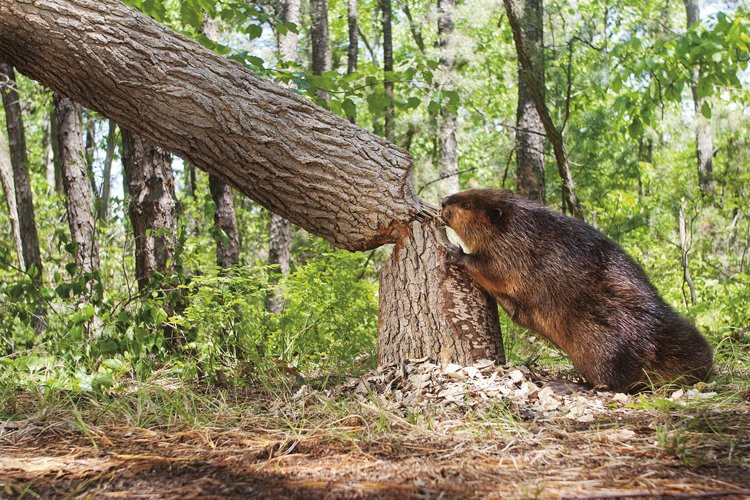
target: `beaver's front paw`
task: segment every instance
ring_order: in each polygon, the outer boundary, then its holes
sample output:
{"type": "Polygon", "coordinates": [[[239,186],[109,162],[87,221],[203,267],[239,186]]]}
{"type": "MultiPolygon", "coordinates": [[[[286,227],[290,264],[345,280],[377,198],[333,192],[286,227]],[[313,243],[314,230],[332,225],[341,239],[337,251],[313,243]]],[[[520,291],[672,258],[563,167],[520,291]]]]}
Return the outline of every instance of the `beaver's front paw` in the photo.
{"type": "Polygon", "coordinates": [[[466,255],[460,246],[453,244],[448,244],[446,247],[446,252],[447,254],[445,262],[450,265],[461,265],[465,259],[466,255]]]}

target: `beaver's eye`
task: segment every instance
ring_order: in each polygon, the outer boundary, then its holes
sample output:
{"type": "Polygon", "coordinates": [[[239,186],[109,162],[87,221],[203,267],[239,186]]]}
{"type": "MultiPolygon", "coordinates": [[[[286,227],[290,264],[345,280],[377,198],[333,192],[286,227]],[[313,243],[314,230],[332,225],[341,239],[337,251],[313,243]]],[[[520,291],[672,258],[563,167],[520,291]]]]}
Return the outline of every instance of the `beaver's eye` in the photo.
{"type": "Polygon", "coordinates": [[[461,208],[465,209],[469,209],[470,208],[470,204],[468,202],[465,202],[461,203],[461,208]]]}

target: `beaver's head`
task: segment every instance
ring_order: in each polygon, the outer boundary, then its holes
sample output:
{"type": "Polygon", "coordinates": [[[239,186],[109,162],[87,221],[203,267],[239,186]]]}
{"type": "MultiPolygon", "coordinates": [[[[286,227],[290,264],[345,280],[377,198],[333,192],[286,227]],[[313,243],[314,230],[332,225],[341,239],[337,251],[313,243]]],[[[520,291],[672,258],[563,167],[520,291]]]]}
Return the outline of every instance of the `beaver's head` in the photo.
{"type": "Polygon", "coordinates": [[[445,198],[442,202],[440,215],[445,224],[453,229],[471,253],[481,252],[487,246],[492,244],[493,236],[501,226],[510,209],[509,200],[513,195],[507,190],[475,189],[457,193],[445,198]]]}

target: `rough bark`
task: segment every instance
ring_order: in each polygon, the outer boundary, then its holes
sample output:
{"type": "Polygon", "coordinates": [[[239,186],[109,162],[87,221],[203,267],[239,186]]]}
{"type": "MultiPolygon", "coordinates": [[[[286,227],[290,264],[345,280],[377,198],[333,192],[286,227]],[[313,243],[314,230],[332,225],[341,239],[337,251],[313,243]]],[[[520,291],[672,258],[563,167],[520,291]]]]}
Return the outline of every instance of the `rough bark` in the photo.
{"type": "MultiPolygon", "coordinates": [[[[456,138],[457,118],[456,113],[441,104],[440,115],[438,123],[438,138],[439,142],[438,161],[438,173],[441,180],[438,184],[438,193],[440,198],[459,191],[457,144],[456,138]]],[[[438,0],[438,36],[437,45],[440,55],[439,63],[441,84],[442,89],[451,89],[454,78],[455,48],[452,44],[454,30],[453,13],[455,6],[455,0],[438,0]]]]}
{"type": "MultiPolygon", "coordinates": [[[[310,33],[312,49],[312,71],[314,75],[321,75],[331,69],[331,56],[328,23],[328,0],[311,0],[310,4],[311,8],[311,16],[312,20],[310,33]]],[[[319,88],[316,92],[319,98],[328,100],[331,97],[323,90],[319,88]]]]}
{"type": "Polygon", "coordinates": [[[506,10],[513,35],[519,64],[522,69],[518,76],[525,79],[519,82],[519,86],[525,85],[529,93],[541,120],[547,137],[552,145],[554,154],[562,184],[564,208],[566,205],[572,216],[583,218],[582,207],[575,193],[575,184],[570,171],[562,135],[553,122],[545,101],[542,83],[536,80],[532,72],[533,66],[522,33],[520,19],[523,15],[523,9],[522,0],[504,0],[506,10]]]}
{"type": "MultiPolygon", "coordinates": [[[[410,227],[418,220],[431,220],[434,214],[416,198],[410,177],[412,163],[406,151],[319,108],[289,90],[263,80],[237,64],[213,54],[116,0],[38,0],[33,3],[0,0],[0,57],[13,61],[24,73],[113,119],[230,183],[245,194],[280,215],[345,249],[362,250],[400,241],[403,248],[411,248],[410,227]]],[[[478,289],[465,277],[441,288],[430,288],[431,274],[444,273],[440,266],[417,266],[414,271],[428,275],[425,281],[414,281],[411,275],[390,274],[391,290],[409,289],[412,295],[423,295],[422,303],[440,303],[431,299],[438,292],[454,298],[456,304],[476,304],[460,321],[495,337],[497,331],[481,326],[480,318],[493,314],[494,307],[477,299],[478,289]]],[[[439,328],[453,323],[454,309],[432,310],[414,307],[415,318],[401,317],[391,311],[404,298],[394,296],[381,305],[383,339],[405,338],[431,336],[449,345],[455,332],[448,329],[427,332],[410,327],[417,324],[439,328]],[[424,321],[428,317],[438,317],[438,322],[424,321]]],[[[438,239],[427,239],[421,259],[429,261],[435,252],[442,252],[438,239]]],[[[476,357],[497,358],[496,350],[479,353],[472,349],[476,357]]],[[[382,345],[384,352],[394,346],[382,345]]]]}
{"type": "Polygon", "coordinates": [[[76,246],[76,263],[79,272],[88,273],[99,269],[99,256],[95,236],[95,221],[93,209],[93,195],[90,186],[83,139],[83,126],[80,106],[68,98],[63,97],[56,93],[53,98],[56,112],[58,137],[61,150],[61,158],[63,185],[66,198],[66,210],[71,237],[76,246]]]}
{"type": "MultiPolygon", "coordinates": [[[[215,205],[214,218],[215,227],[221,233],[216,237],[217,246],[216,253],[218,265],[223,268],[229,268],[239,263],[239,236],[232,188],[225,183],[217,175],[209,174],[209,190],[215,205]]],[[[211,40],[218,41],[219,32],[216,20],[205,17],[202,26],[202,33],[211,40]]]]}
{"type": "Polygon", "coordinates": [[[0,89],[6,116],[6,123],[13,175],[20,232],[23,236],[23,259],[26,271],[31,271],[32,266],[36,268],[35,277],[40,283],[43,268],[40,254],[28,167],[25,133],[19,97],[15,85],[15,72],[11,65],[0,63],[0,89]]]}
{"type": "Polygon", "coordinates": [[[534,81],[538,83],[543,99],[545,92],[543,30],[543,9],[541,0],[522,0],[519,20],[521,36],[528,55],[531,67],[527,70],[519,65],[516,144],[517,176],[518,193],[541,203],[545,203],[544,166],[544,127],[527,84],[520,83],[529,81],[529,77],[523,74],[529,72],[534,81]]]}
{"type": "MultiPolygon", "coordinates": [[[[693,75],[694,84],[691,85],[696,121],[696,156],[700,189],[702,197],[713,199],[716,195],[716,185],[713,172],[713,136],[709,121],[703,115],[701,111],[707,99],[698,95],[697,83],[700,73],[700,68],[696,68],[693,75]]],[[[697,0],[684,0],[686,10],[687,28],[691,27],[700,21],[700,8],[697,0]]]]}
{"type": "Polygon", "coordinates": [[[443,364],[451,362],[465,364],[484,358],[505,363],[496,304],[479,286],[458,267],[446,264],[445,233],[432,222],[415,222],[408,229],[408,233],[396,244],[391,257],[381,272],[380,295],[379,364],[396,363],[413,358],[427,357],[443,364]]]}
{"type": "Polygon", "coordinates": [[[343,248],[354,250],[370,249],[397,240],[397,226],[418,216],[422,208],[409,181],[412,165],[408,153],[324,110],[292,92],[259,78],[236,63],[216,55],[114,0],[49,0],[30,3],[0,0],[0,57],[14,61],[24,73],[117,121],[209,172],[214,173],[256,201],[293,222],[343,248]]]}
{"type": "Polygon", "coordinates": [[[23,246],[21,237],[13,176],[13,171],[11,162],[9,146],[4,132],[0,129],[0,179],[5,196],[12,236],[20,269],[25,269],[23,257],[23,246]]]}
{"type": "Polygon", "coordinates": [[[392,24],[392,11],[391,0],[380,0],[380,5],[382,13],[383,55],[384,83],[384,94],[389,102],[385,108],[385,138],[393,144],[395,141],[395,116],[394,93],[394,83],[389,75],[393,70],[394,66],[393,59],[392,24]]]}
{"type": "Polygon", "coordinates": [[[105,221],[111,217],[111,172],[115,151],[117,144],[117,127],[115,121],[108,120],[108,132],[106,152],[103,166],[101,195],[98,207],[98,216],[100,220],[105,221]]]}
{"type": "Polygon", "coordinates": [[[133,227],[135,243],[136,277],[141,290],[146,289],[154,272],[164,272],[174,251],[177,222],[174,189],[174,179],[171,167],[171,155],[140,136],[121,127],[123,148],[123,169],[128,187],[129,197],[128,212],[133,227]]]}

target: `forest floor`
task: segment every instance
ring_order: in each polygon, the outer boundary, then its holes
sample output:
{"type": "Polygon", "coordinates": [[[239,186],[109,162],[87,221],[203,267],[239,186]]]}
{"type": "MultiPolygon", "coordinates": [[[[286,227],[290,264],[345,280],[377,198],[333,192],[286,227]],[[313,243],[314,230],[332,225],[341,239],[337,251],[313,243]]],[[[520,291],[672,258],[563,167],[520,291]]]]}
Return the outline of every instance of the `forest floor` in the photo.
{"type": "Polygon", "coordinates": [[[306,385],[272,393],[195,387],[188,388],[173,379],[136,387],[115,397],[83,398],[60,394],[40,399],[22,391],[4,401],[0,421],[0,496],[14,498],[84,497],[171,498],[570,498],[592,498],[714,496],[750,499],[750,395],[746,387],[717,382],[692,389],[666,389],[634,396],[548,382],[553,374],[538,374],[524,369],[481,366],[439,368],[421,361],[404,370],[392,368],[318,389],[306,385]]]}

